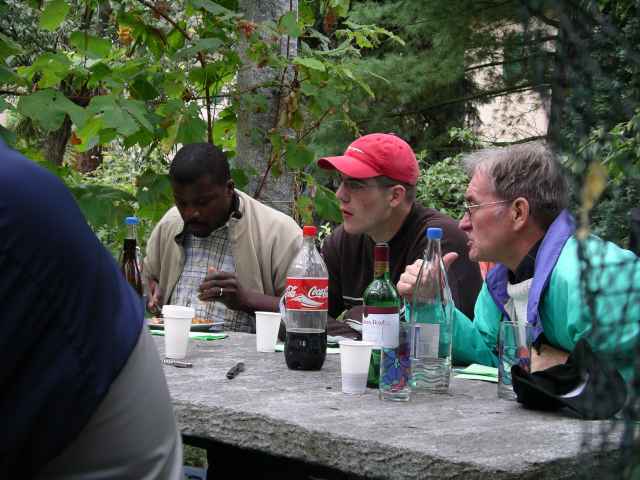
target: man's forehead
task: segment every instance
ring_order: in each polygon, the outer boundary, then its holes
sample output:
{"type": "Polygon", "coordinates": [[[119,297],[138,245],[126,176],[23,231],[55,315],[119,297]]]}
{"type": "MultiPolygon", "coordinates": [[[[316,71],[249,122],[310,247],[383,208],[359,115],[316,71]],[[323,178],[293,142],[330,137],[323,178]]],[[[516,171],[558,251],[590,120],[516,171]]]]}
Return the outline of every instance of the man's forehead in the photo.
{"type": "Polygon", "coordinates": [[[470,197],[487,196],[491,196],[493,193],[492,185],[485,173],[480,172],[476,172],[473,176],[467,188],[465,195],[468,199],[470,197]]]}
{"type": "Polygon", "coordinates": [[[211,181],[211,179],[207,177],[201,177],[191,183],[187,183],[171,182],[172,189],[174,194],[191,195],[214,195],[227,188],[227,185],[223,184],[221,185],[211,181]]]}

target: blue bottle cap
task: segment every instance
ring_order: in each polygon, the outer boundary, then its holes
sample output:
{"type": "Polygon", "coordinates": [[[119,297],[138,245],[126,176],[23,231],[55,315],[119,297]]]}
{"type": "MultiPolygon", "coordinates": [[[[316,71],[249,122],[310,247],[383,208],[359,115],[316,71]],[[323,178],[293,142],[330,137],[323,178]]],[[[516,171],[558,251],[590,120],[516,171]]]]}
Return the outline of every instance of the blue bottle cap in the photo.
{"type": "Polygon", "coordinates": [[[428,239],[441,239],[443,235],[443,233],[442,228],[436,227],[429,227],[431,228],[427,228],[426,235],[428,239]]]}
{"type": "Polygon", "coordinates": [[[139,220],[138,217],[134,216],[130,216],[125,218],[125,224],[128,225],[135,225],[139,224],[139,220]]]}

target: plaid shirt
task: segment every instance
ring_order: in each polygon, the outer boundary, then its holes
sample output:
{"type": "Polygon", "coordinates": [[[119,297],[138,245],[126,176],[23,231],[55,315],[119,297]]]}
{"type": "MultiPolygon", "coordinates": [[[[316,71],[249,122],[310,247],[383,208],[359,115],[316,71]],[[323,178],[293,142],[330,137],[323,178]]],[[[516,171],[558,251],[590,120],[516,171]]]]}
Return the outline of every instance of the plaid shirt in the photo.
{"type": "Polygon", "coordinates": [[[182,238],[182,242],[185,254],[185,262],[182,272],[171,297],[170,303],[178,305],[189,305],[194,308],[196,317],[218,322],[224,321],[224,330],[246,332],[252,333],[252,316],[244,312],[229,309],[220,301],[202,301],[198,299],[198,288],[204,280],[209,268],[213,267],[217,270],[231,272],[235,271],[235,264],[231,250],[227,224],[215,230],[207,237],[197,237],[186,232],[182,238]]]}

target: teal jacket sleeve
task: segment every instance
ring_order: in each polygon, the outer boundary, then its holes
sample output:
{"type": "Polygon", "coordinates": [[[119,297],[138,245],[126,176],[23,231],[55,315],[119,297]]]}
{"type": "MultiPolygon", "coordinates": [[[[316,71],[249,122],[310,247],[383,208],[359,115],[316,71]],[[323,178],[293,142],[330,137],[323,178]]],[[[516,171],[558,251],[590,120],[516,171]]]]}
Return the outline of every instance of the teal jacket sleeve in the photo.
{"type": "Polygon", "coordinates": [[[454,312],[453,359],[454,364],[464,364],[477,363],[490,366],[497,366],[497,339],[500,319],[502,314],[490,295],[485,282],[475,304],[473,322],[456,308],[454,312]]]}
{"type": "Polygon", "coordinates": [[[581,266],[578,260],[577,241],[573,238],[568,241],[552,274],[547,296],[544,300],[541,311],[545,334],[551,343],[570,352],[579,339],[586,338],[594,349],[608,357],[628,382],[633,373],[635,347],[638,340],[640,317],[640,260],[632,252],[624,250],[609,242],[605,242],[596,237],[590,237],[584,245],[588,268],[581,266]]]}

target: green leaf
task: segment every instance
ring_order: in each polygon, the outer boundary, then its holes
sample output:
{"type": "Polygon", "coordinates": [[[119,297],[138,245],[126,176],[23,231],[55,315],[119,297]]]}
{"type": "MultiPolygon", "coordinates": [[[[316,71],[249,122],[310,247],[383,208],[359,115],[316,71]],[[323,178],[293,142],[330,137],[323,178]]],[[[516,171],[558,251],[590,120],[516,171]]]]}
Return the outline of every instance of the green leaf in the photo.
{"type": "Polygon", "coordinates": [[[2,98],[0,96],[0,113],[7,109],[14,108],[2,98]]]}
{"type": "Polygon", "coordinates": [[[296,38],[301,36],[302,32],[297,20],[297,16],[296,12],[292,10],[288,12],[281,17],[278,22],[279,29],[288,35],[296,38]]]}
{"type": "Polygon", "coordinates": [[[191,0],[191,5],[196,8],[201,8],[205,10],[214,15],[233,15],[233,12],[209,0],[191,0]]]}
{"type": "MultiPolygon", "coordinates": [[[[104,123],[104,127],[113,129],[124,136],[129,136],[135,133],[139,130],[139,125],[129,113],[120,106],[118,97],[110,95],[93,97],[88,108],[89,112],[95,115],[101,115],[104,123]]],[[[103,143],[101,138],[101,143],[103,143]]]]}
{"type": "Polygon", "coordinates": [[[320,61],[314,58],[310,58],[296,57],[293,61],[294,64],[300,65],[313,70],[324,72],[326,71],[325,65],[320,61]]]}
{"type": "Polygon", "coordinates": [[[17,137],[15,133],[5,128],[4,126],[0,125],[0,137],[6,144],[10,146],[14,146],[17,140],[17,137]]]}
{"type": "Polygon", "coordinates": [[[141,76],[138,76],[130,86],[131,93],[135,99],[146,101],[152,100],[156,98],[160,95],[158,91],[148,80],[141,76]]]}
{"type": "Polygon", "coordinates": [[[83,143],[76,145],[76,149],[81,152],[85,152],[96,146],[100,140],[100,131],[104,126],[104,122],[101,116],[95,116],[88,120],[82,128],[77,131],[76,135],[83,143]]]}
{"type": "Polygon", "coordinates": [[[87,85],[90,88],[96,87],[100,82],[104,80],[108,77],[113,73],[110,67],[104,63],[100,62],[93,65],[89,68],[90,73],[90,77],[87,85]]]}
{"type": "Polygon", "coordinates": [[[140,129],[132,135],[125,138],[123,143],[125,150],[136,144],[141,147],[145,147],[151,144],[155,139],[153,135],[149,131],[145,129],[140,129]]]}
{"type": "Polygon", "coordinates": [[[8,57],[22,52],[22,48],[15,42],[11,38],[4,35],[0,32],[0,59],[4,61],[8,57]]]}
{"type": "Polygon", "coordinates": [[[341,17],[345,17],[348,15],[350,3],[350,0],[330,0],[330,5],[334,10],[336,14],[341,17]]]}
{"type": "Polygon", "coordinates": [[[247,174],[244,169],[236,168],[230,170],[231,176],[233,180],[235,185],[237,189],[243,190],[249,183],[249,178],[247,174]]]}
{"type": "Polygon", "coordinates": [[[19,78],[13,71],[4,65],[0,64],[0,84],[13,83],[20,79],[19,78]]]}
{"type": "Polygon", "coordinates": [[[175,59],[194,58],[198,52],[216,52],[220,47],[223,43],[220,39],[214,38],[205,38],[199,40],[189,47],[184,48],[176,53],[174,57],[175,59]]]}
{"type": "Polygon", "coordinates": [[[120,102],[123,108],[129,112],[142,126],[151,132],[153,132],[154,128],[150,122],[148,117],[148,113],[145,105],[143,102],[135,100],[125,99],[120,102]]]}
{"type": "MultiPolygon", "coordinates": [[[[185,42],[185,38],[183,34],[179,30],[174,28],[167,37],[167,43],[172,50],[176,51],[183,47],[185,42]]],[[[179,24],[181,28],[186,29],[186,23],[182,21],[179,24]]]]}
{"type": "Polygon", "coordinates": [[[74,32],[69,39],[71,45],[78,51],[91,58],[99,59],[105,57],[110,53],[112,45],[111,41],[93,36],[82,32],[74,32]]]}
{"type": "Polygon", "coordinates": [[[300,196],[296,201],[296,208],[299,214],[304,225],[308,225],[313,224],[313,203],[312,199],[307,196],[300,196]]]}
{"type": "Polygon", "coordinates": [[[313,162],[315,157],[314,153],[302,144],[298,144],[293,142],[289,142],[286,147],[286,162],[289,167],[293,169],[300,169],[313,162]]]}
{"type": "Polygon", "coordinates": [[[18,67],[18,70],[26,79],[33,80],[37,73],[41,73],[38,83],[38,87],[44,89],[56,86],[67,76],[72,66],[71,62],[64,54],[54,53],[44,53],[38,57],[30,67],[18,67]]]}
{"type": "Polygon", "coordinates": [[[168,175],[164,174],[159,174],[149,168],[136,178],[137,191],[136,198],[139,205],[138,215],[144,218],[147,218],[156,223],[173,204],[173,195],[168,175]]]}
{"type": "Polygon", "coordinates": [[[39,25],[43,29],[54,32],[66,17],[69,11],[70,7],[65,0],[53,0],[48,2],[44,10],[41,15],[39,25]]]}
{"type": "Polygon", "coordinates": [[[318,184],[314,200],[315,208],[318,215],[327,220],[337,223],[342,223],[342,216],[336,196],[332,191],[318,184]]]}
{"type": "Polygon", "coordinates": [[[70,115],[73,122],[77,125],[83,125],[86,121],[87,116],[85,110],[72,102],[61,93],[50,89],[39,91],[27,96],[21,97],[18,104],[18,111],[22,114],[30,118],[42,127],[45,131],[52,131],[58,129],[61,125],[66,114],[70,115]]]}
{"type": "Polygon", "coordinates": [[[125,216],[130,215],[131,205],[135,201],[135,197],[126,191],[105,185],[83,184],[79,185],[74,185],[69,187],[86,219],[92,225],[108,225],[119,226],[125,216]]]}
{"type": "Polygon", "coordinates": [[[196,111],[194,112],[186,112],[182,117],[179,124],[175,142],[178,143],[185,144],[201,142],[205,141],[207,125],[200,117],[196,111]]]}

